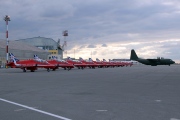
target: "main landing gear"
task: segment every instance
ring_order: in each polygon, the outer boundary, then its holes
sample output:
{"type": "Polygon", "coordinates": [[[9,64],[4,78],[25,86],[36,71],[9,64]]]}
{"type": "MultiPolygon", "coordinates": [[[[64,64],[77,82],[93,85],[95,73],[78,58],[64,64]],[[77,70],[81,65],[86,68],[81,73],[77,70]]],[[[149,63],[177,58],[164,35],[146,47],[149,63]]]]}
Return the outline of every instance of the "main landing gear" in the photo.
{"type": "Polygon", "coordinates": [[[23,72],[26,72],[27,71],[26,68],[23,68],[23,72]]]}

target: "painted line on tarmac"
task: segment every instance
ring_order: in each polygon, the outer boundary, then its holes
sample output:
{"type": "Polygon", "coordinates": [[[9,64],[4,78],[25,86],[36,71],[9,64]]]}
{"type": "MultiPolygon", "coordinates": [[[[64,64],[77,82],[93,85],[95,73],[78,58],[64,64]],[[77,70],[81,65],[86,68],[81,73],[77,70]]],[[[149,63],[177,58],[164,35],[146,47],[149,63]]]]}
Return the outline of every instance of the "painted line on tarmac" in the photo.
{"type": "MultiPolygon", "coordinates": [[[[27,110],[28,109],[23,108],[25,109],[17,109],[13,111],[17,111],[16,112],[27,110]]],[[[37,107],[31,107],[34,108],[39,108],[37,107]]]]}
{"type": "Polygon", "coordinates": [[[180,120],[180,119],[172,118],[169,120],[180,120]]]}
{"type": "Polygon", "coordinates": [[[23,107],[24,108],[32,110],[38,112],[48,115],[54,117],[64,120],[70,120],[72,119],[67,118],[57,115],[44,111],[37,109],[35,109],[35,108],[24,105],[17,103],[4,99],[0,98],[0,101],[2,101],[12,104],[23,107]]]}
{"type": "Polygon", "coordinates": [[[109,110],[95,110],[98,112],[107,112],[109,110]]]}

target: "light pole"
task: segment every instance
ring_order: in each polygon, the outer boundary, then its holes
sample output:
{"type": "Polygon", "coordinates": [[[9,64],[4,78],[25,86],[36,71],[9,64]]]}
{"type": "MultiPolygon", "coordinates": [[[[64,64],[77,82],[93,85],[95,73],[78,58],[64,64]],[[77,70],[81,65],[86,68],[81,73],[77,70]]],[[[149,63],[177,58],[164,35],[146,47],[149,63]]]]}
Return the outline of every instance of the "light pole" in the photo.
{"type": "MultiPolygon", "coordinates": [[[[4,19],[6,22],[7,29],[6,32],[6,46],[7,44],[6,49],[6,63],[8,63],[8,41],[9,43],[8,38],[8,21],[10,21],[10,16],[6,15],[4,18],[4,19]]],[[[6,65],[6,67],[7,67],[7,66],[6,65]]]]}
{"type": "Polygon", "coordinates": [[[66,54],[66,58],[67,56],[67,43],[66,38],[68,35],[68,30],[64,30],[66,31],[63,31],[64,41],[66,48],[66,52],[65,50],[66,54]]]}

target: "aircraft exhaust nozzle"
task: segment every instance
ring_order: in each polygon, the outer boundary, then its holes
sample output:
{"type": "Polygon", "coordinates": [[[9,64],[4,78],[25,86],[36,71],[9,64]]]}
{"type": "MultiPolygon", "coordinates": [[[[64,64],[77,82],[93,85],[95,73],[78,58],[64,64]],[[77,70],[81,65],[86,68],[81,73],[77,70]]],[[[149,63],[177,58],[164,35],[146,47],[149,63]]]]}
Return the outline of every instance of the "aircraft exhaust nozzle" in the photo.
{"type": "Polygon", "coordinates": [[[138,58],[138,57],[134,49],[131,50],[130,60],[137,60],[138,58]]]}

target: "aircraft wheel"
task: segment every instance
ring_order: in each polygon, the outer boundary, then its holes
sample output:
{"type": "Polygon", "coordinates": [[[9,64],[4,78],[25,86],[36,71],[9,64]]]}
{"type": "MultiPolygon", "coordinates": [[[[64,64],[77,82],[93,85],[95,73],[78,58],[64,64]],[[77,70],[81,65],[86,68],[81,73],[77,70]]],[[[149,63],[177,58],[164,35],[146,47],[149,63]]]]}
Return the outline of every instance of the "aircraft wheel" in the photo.
{"type": "Polygon", "coordinates": [[[50,72],[50,69],[48,67],[47,72],[50,72]]]}
{"type": "Polygon", "coordinates": [[[77,68],[80,69],[80,67],[77,68]]]}
{"type": "Polygon", "coordinates": [[[26,68],[25,69],[24,67],[23,72],[26,72],[26,68]]]}
{"type": "Polygon", "coordinates": [[[34,70],[31,70],[31,72],[34,72],[34,70]]]}
{"type": "Polygon", "coordinates": [[[66,67],[63,69],[66,70],[66,67]]]}

